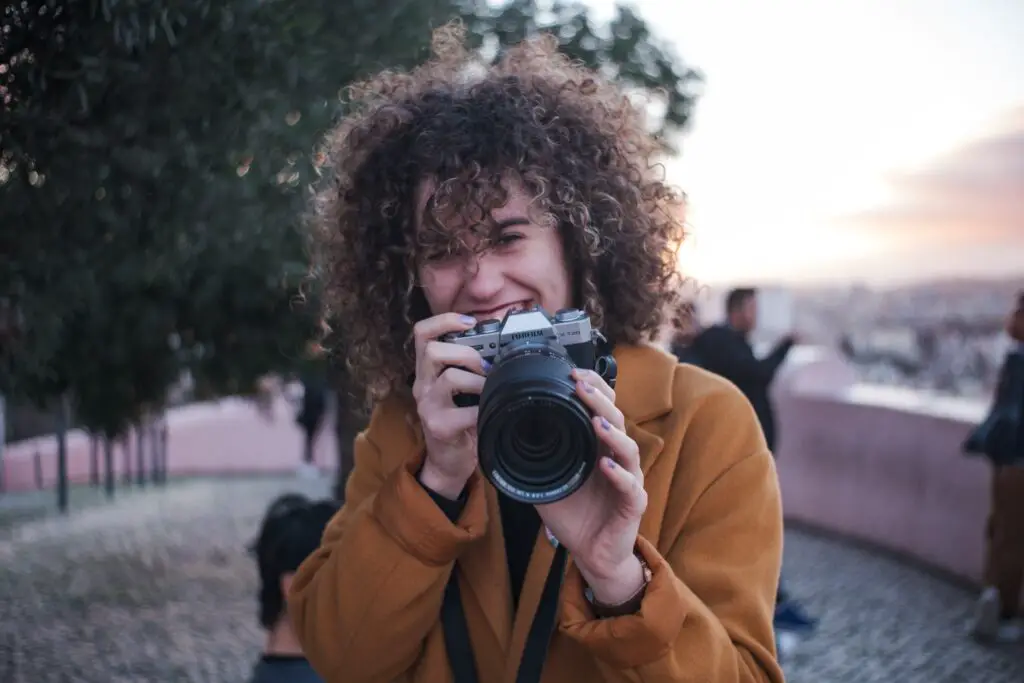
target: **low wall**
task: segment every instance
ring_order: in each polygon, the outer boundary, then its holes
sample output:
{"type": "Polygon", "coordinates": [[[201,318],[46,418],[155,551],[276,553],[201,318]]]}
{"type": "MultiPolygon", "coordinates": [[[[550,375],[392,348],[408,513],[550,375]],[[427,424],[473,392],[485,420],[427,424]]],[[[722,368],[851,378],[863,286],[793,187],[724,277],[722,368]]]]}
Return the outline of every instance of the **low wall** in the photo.
{"type": "Polygon", "coordinates": [[[843,377],[841,360],[827,354],[794,360],[780,376],[775,391],[779,425],[778,466],[787,518],[860,539],[912,557],[969,581],[981,581],[985,529],[990,495],[990,469],[986,460],[963,457],[959,447],[971,427],[980,420],[986,407],[983,403],[929,397],[921,393],[856,385],[851,374],[843,377]]]}
{"type": "MultiPolygon", "coordinates": [[[[913,557],[968,580],[980,581],[985,520],[989,502],[989,469],[986,461],[962,457],[958,448],[970,427],[981,418],[985,405],[928,398],[920,394],[858,386],[850,369],[839,358],[820,349],[796,349],[780,374],[775,389],[779,426],[779,471],[787,517],[829,531],[842,533],[913,557]]],[[[168,466],[172,475],[292,471],[301,460],[302,433],[293,421],[294,409],[283,397],[274,404],[269,418],[261,415],[250,402],[238,399],[186,406],[168,413],[169,443],[168,466]]],[[[41,438],[9,445],[3,463],[6,491],[35,489],[34,454],[40,453],[44,487],[53,487],[56,473],[56,447],[54,438],[41,438]]],[[[90,445],[86,435],[73,431],[69,438],[69,475],[73,482],[88,482],[90,445]]],[[[322,468],[335,467],[334,431],[326,424],[316,448],[316,461],[322,468]]],[[[125,459],[118,445],[114,465],[119,479],[124,475],[125,459]]]]}
{"type": "MultiPolygon", "coordinates": [[[[246,473],[269,473],[294,471],[301,461],[304,440],[302,431],[294,421],[295,407],[282,396],[274,402],[266,415],[259,412],[252,402],[234,398],[188,405],[170,410],[167,415],[168,443],[167,465],[170,476],[246,473]]],[[[36,459],[38,453],[43,488],[55,487],[57,468],[57,445],[54,437],[40,437],[8,445],[2,458],[4,492],[33,490],[37,488],[36,459]]],[[[89,479],[91,448],[89,435],[74,429],[67,437],[69,480],[74,483],[87,483],[89,479]]],[[[334,468],[336,456],[334,432],[328,419],[318,438],[314,454],[315,463],[322,468],[334,468]]],[[[120,483],[127,469],[134,473],[136,467],[135,438],[129,438],[130,459],[126,459],[122,444],[114,445],[114,470],[120,483]]],[[[104,455],[100,445],[99,462],[102,482],[104,455]]],[[[145,456],[147,471],[150,463],[148,449],[145,456]]]]}

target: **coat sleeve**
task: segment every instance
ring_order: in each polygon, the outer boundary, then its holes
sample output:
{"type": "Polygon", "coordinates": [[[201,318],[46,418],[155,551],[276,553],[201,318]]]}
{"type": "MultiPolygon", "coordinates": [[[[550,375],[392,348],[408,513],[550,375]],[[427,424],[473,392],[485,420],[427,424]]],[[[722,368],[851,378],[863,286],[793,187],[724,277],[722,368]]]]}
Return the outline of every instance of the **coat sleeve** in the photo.
{"type": "MultiPolygon", "coordinates": [[[[346,502],[324,532],[320,548],[301,565],[293,581],[288,601],[291,621],[305,653],[315,670],[327,681],[354,683],[392,681],[414,667],[429,631],[438,621],[443,591],[456,558],[467,544],[482,536],[486,525],[486,509],[482,481],[476,474],[467,485],[465,505],[456,522],[452,523],[415,478],[422,457],[414,457],[387,475],[383,473],[381,446],[375,436],[404,423],[376,415],[368,429],[355,439],[355,465],[346,488],[346,502]]],[[[391,441],[382,435],[380,442],[391,441]]]]}
{"type": "MultiPolygon", "coordinates": [[[[597,620],[584,597],[583,579],[574,568],[567,576],[560,627],[563,632],[589,648],[598,662],[607,683],[782,683],[784,679],[776,658],[772,619],[781,566],[782,534],[781,500],[774,463],[748,403],[730,389],[711,398],[693,417],[693,437],[685,437],[679,462],[714,459],[724,464],[709,474],[698,497],[659,551],[649,539],[639,538],[636,546],[653,571],[638,614],[597,620]]],[[[666,528],[671,528],[672,519],[665,518],[666,528]]]]}

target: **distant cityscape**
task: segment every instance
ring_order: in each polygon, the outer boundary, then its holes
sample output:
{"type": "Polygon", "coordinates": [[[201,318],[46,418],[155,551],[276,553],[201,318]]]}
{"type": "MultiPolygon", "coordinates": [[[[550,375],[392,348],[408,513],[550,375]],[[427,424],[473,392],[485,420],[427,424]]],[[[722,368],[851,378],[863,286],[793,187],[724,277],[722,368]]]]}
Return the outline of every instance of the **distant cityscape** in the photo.
{"type": "MultiPolygon", "coordinates": [[[[896,288],[876,288],[861,286],[806,288],[767,287],[763,291],[775,301],[761,317],[768,337],[790,328],[798,332],[806,342],[836,347],[849,359],[865,382],[919,389],[947,395],[984,399],[992,394],[1003,357],[1011,344],[1004,332],[1004,321],[1024,286],[1024,276],[1000,280],[956,280],[931,282],[896,288]],[[779,293],[789,301],[785,307],[776,305],[779,293]]],[[[722,291],[701,290],[697,298],[701,321],[706,324],[722,319],[722,291]]]]}

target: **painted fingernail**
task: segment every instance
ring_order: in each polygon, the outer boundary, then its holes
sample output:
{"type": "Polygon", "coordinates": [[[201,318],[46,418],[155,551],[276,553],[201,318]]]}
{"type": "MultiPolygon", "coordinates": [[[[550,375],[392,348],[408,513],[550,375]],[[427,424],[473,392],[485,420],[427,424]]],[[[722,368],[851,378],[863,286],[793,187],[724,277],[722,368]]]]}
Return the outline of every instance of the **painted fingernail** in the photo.
{"type": "Polygon", "coordinates": [[[581,381],[582,386],[585,392],[588,393],[593,393],[594,389],[592,385],[585,381],[581,381]]]}
{"type": "Polygon", "coordinates": [[[600,423],[602,428],[606,430],[610,430],[611,426],[607,419],[602,416],[600,419],[600,423]]]}
{"type": "Polygon", "coordinates": [[[484,359],[482,359],[481,363],[483,372],[486,373],[491,369],[492,365],[488,360],[484,359]]]}
{"type": "Polygon", "coordinates": [[[606,457],[605,459],[604,457],[605,464],[608,468],[613,469],[617,467],[617,463],[611,458],[606,457]]]}
{"type": "Polygon", "coordinates": [[[469,325],[476,325],[476,320],[472,316],[462,315],[461,320],[464,324],[469,325]]]}

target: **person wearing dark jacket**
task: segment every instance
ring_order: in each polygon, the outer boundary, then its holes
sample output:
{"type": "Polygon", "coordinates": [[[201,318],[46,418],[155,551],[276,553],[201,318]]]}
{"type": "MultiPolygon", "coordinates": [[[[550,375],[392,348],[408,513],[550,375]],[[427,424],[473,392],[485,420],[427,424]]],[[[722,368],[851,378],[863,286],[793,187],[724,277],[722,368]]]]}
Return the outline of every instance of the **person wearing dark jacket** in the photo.
{"type": "Polygon", "coordinates": [[[304,437],[303,448],[303,459],[298,471],[301,477],[316,478],[320,475],[315,462],[315,447],[318,434],[326,416],[329,390],[328,368],[322,351],[317,344],[311,343],[299,369],[298,378],[302,385],[303,394],[295,422],[302,428],[304,437]]]}
{"type": "MultiPolygon", "coordinates": [[[[776,441],[776,430],[774,413],[769,393],[771,384],[797,339],[795,335],[787,335],[763,358],[757,358],[748,337],[756,327],[758,314],[756,289],[751,288],[738,288],[729,292],[726,299],[726,322],[706,328],[696,337],[688,348],[685,360],[723,377],[738,387],[752,405],[762,428],[769,449],[774,452],[776,441]]],[[[794,600],[790,599],[780,581],[774,618],[774,623],[777,633],[803,635],[813,630],[816,624],[794,600]]],[[[788,640],[780,639],[780,654],[787,649],[788,640]]]]}
{"type": "Polygon", "coordinates": [[[990,510],[986,531],[986,550],[984,568],[984,587],[976,606],[971,632],[976,639],[985,642],[1012,642],[1024,639],[1024,614],[1021,610],[1021,597],[1024,580],[1024,369],[1024,291],[1018,295],[1017,309],[1008,317],[1007,331],[1014,342],[1002,367],[990,416],[973,432],[964,449],[986,455],[993,462],[990,510]]]}
{"type": "Polygon", "coordinates": [[[765,358],[757,358],[747,336],[755,329],[757,322],[757,307],[756,290],[749,288],[739,288],[729,292],[726,303],[727,323],[708,327],[693,340],[690,351],[702,367],[729,380],[738,387],[751,403],[760,422],[770,449],[774,449],[776,432],[774,414],[769,395],[770,386],[779,368],[785,360],[796,340],[792,335],[784,337],[765,358]]]}

